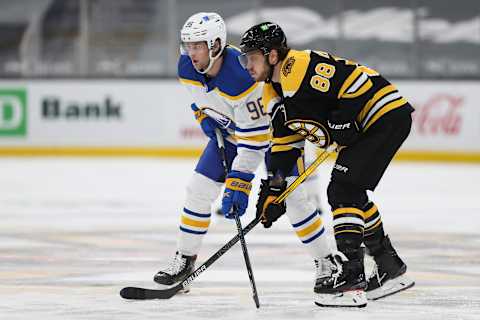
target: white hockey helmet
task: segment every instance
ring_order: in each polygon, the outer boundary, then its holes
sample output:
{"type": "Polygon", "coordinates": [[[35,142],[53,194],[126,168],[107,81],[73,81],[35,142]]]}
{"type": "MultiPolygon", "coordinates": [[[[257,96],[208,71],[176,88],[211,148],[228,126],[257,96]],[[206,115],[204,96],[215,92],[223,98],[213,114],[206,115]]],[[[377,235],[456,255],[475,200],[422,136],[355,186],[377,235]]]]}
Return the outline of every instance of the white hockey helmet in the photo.
{"type": "Polygon", "coordinates": [[[224,21],[219,14],[212,12],[199,12],[188,18],[181,30],[181,34],[182,54],[187,51],[183,48],[183,44],[189,42],[198,42],[205,41],[207,44],[210,59],[208,67],[203,70],[196,70],[203,74],[207,73],[213,65],[214,61],[220,57],[226,45],[226,26],[224,21]],[[217,54],[213,57],[213,47],[217,39],[219,39],[221,47],[217,54]]]}

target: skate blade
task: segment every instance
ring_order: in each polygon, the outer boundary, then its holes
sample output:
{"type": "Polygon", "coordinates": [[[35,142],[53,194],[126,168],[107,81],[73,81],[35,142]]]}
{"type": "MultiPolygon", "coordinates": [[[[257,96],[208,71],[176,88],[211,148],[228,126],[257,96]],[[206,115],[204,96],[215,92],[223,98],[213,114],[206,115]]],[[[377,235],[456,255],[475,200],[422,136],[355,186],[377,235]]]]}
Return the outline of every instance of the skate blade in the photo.
{"type": "Polygon", "coordinates": [[[316,305],[323,307],[354,307],[361,308],[367,306],[367,299],[365,291],[361,290],[353,290],[339,293],[325,294],[321,294],[315,293],[314,297],[314,301],[316,305]]]}
{"type": "Polygon", "coordinates": [[[405,290],[414,286],[415,282],[404,274],[394,279],[391,279],[387,281],[380,287],[376,289],[367,292],[367,300],[377,300],[394,294],[405,290]]]}

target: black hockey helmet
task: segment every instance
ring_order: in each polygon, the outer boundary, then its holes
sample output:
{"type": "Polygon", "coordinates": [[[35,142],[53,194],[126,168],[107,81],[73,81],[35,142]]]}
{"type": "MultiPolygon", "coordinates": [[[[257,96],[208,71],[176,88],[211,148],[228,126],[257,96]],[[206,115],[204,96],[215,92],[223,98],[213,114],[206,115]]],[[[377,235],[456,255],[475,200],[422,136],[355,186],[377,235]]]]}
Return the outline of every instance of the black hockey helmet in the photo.
{"type": "Polygon", "coordinates": [[[283,31],[278,24],[270,22],[263,22],[256,25],[247,30],[243,35],[241,39],[240,46],[242,53],[246,53],[251,51],[258,50],[262,51],[264,55],[269,54],[272,49],[288,49],[286,37],[283,31]]]}

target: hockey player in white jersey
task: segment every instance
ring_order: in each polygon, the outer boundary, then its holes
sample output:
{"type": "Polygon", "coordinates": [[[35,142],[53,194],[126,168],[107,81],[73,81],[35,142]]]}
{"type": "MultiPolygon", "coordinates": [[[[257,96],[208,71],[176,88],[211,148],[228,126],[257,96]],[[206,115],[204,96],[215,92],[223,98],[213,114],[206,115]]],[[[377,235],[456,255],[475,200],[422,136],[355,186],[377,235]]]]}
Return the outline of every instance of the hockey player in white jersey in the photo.
{"type": "MultiPolygon", "coordinates": [[[[217,13],[201,13],[193,14],[185,23],[181,31],[181,45],[183,53],[178,61],[178,77],[183,86],[189,91],[194,102],[191,107],[203,131],[210,139],[199,159],[192,177],[187,187],[187,194],[181,217],[176,253],[172,262],[167,268],[160,271],[154,276],[154,281],[161,285],[170,287],[184,280],[194,269],[194,264],[203,239],[208,230],[211,217],[211,205],[219,195],[225,182],[225,190],[222,200],[222,210],[227,218],[234,218],[232,208],[236,208],[239,215],[244,214],[248,204],[249,194],[255,171],[263,159],[270,146],[270,128],[269,119],[262,109],[261,102],[263,84],[255,82],[238,61],[239,51],[226,45],[226,28],[223,20],[217,13]],[[231,164],[226,177],[217,145],[215,133],[215,128],[220,128],[225,140],[227,163],[231,164]]],[[[287,198],[289,208],[287,215],[296,233],[315,261],[317,279],[331,275],[329,260],[325,258],[330,252],[327,242],[322,221],[314,205],[308,203],[305,189],[301,186],[287,198]]],[[[297,175],[304,165],[300,164],[293,174],[297,175]]],[[[272,221],[261,221],[266,225],[272,221]]]]}

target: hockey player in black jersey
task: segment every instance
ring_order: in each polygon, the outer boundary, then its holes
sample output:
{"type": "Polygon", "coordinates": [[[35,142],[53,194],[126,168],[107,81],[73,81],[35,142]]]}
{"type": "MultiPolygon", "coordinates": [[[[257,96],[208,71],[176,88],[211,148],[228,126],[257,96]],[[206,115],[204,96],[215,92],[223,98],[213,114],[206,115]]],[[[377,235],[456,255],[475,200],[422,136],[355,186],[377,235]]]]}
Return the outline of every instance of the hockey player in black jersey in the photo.
{"type": "Polygon", "coordinates": [[[273,178],[262,184],[257,211],[265,225],[269,225],[285,212],[285,206],[272,203],[285,186],[283,180],[302,151],[304,141],[308,140],[323,149],[334,143],[338,144],[338,155],[331,177],[327,192],[333,216],[334,235],[339,253],[331,255],[331,261],[336,270],[329,279],[315,283],[315,303],[321,306],[366,306],[367,298],[373,300],[390,295],[413,286],[414,282],[406,276],[406,265],[397,254],[384,230],[380,214],[375,204],[368,199],[367,190],[374,191],[391,160],[410,132],[412,107],[400,94],[394,86],[374,70],[323,51],[298,51],[289,48],[283,31],[276,23],[265,22],[252,27],[244,33],[240,45],[243,54],[239,58],[242,64],[256,81],[265,81],[263,92],[263,104],[270,116],[273,129],[272,156],[268,170],[273,178]],[[364,270],[362,242],[377,264],[374,271],[367,280],[364,270]]]}

